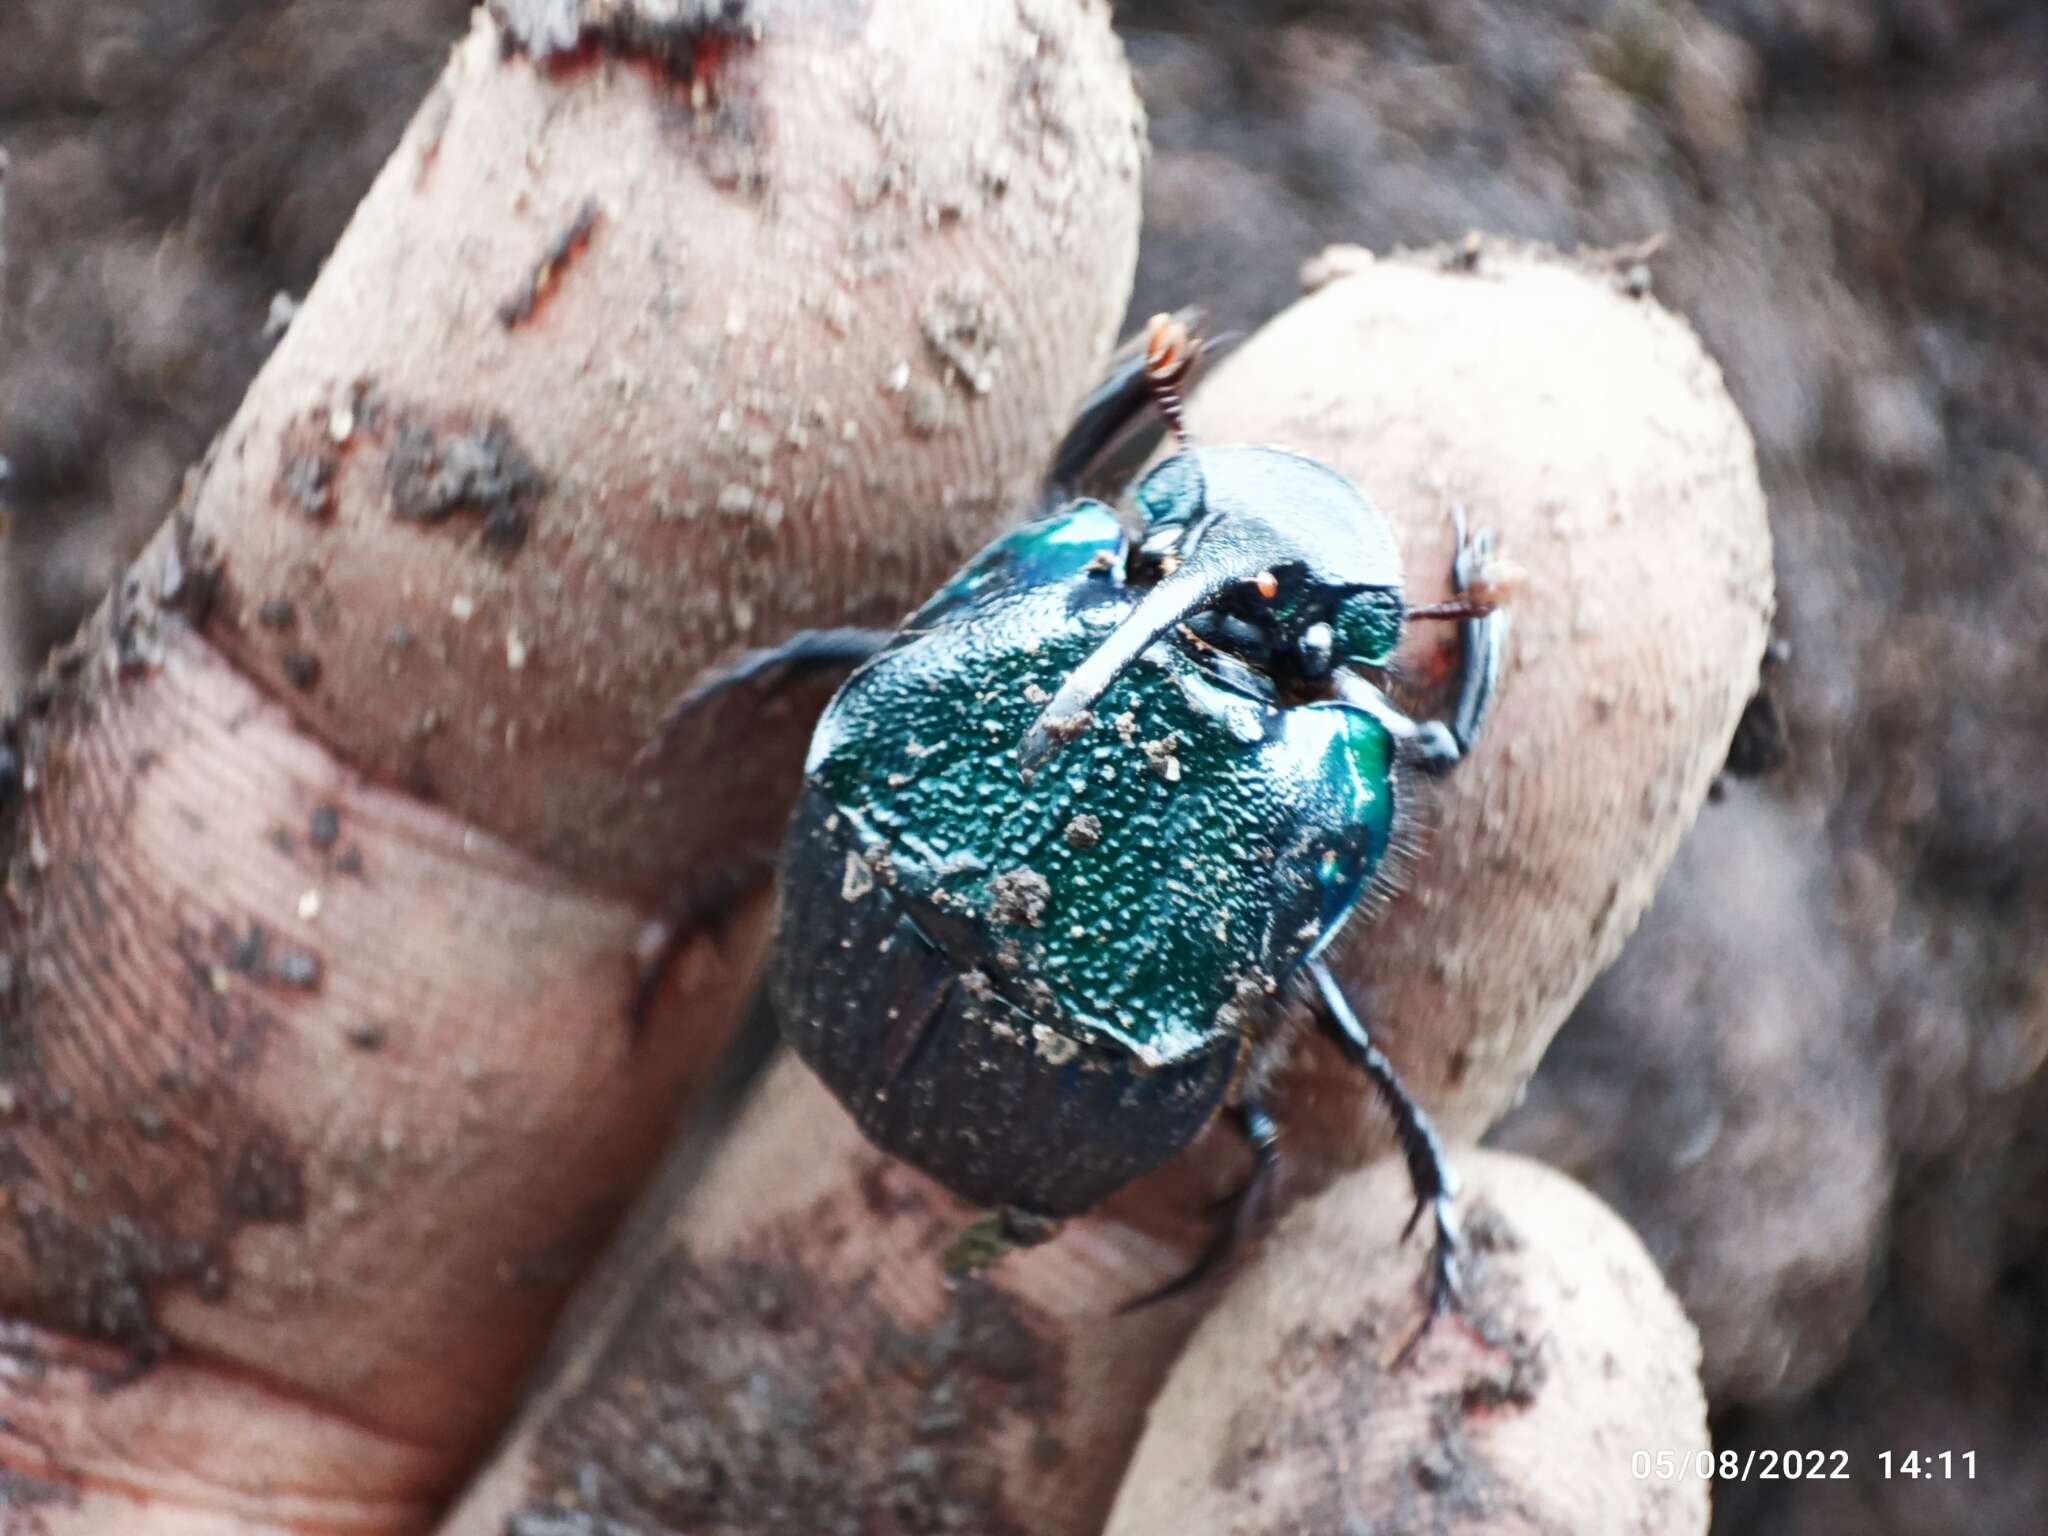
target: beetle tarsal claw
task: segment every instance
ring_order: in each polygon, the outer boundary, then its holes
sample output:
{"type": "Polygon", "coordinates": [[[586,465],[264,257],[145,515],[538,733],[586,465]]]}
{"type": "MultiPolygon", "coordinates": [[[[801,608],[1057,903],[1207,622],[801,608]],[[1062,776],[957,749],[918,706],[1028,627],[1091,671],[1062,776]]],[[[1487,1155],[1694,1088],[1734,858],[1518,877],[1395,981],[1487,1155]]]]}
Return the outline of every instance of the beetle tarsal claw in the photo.
{"type": "Polygon", "coordinates": [[[1510,558],[1488,552],[1479,559],[1467,587],[1467,593],[1475,602],[1484,603],[1490,610],[1505,606],[1525,580],[1525,569],[1510,558]]]}

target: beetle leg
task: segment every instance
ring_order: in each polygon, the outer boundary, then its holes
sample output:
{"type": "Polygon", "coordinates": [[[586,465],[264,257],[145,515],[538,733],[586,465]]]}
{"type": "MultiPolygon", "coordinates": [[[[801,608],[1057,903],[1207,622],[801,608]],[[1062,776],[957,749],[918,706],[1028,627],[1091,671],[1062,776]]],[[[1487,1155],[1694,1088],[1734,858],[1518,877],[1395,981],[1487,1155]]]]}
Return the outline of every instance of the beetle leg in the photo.
{"type": "MultiPolygon", "coordinates": [[[[1481,617],[1460,621],[1463,656],[1460,692],[1449,727],[1462,755],[1470,752],[1480,734],[1498,688],[1505,660],[1510,620],[1507,608],[1496,606],[1481,617]]],[[[1495,553],[1498,538],[1491,528],[1469,535],[1463,508],[1454,505],[1451,513],[1457,534],[1458,549],[1453,564],[1453,589],[1462,596],[1479,583],[1495,553]]]]}
{"type": "Polygon", "coordinates": [[[1493,591],[1481,591],[1498,542],[1492,529],[1470,534],[1463,508],[1454,504],[1451,511],[1457,546],[1452,571],[1453,603],[1440,606],[1452,612],[1434,613],[1429,609],[1411,610],[1411,617],[1458,617],[1463,655],[1458,696],[1450,720],[1424,722],[1417,725],[1411,759],[1427,771],[1444,772],[1455,766],[1475,745],[1497,692],[1505,660],[1510,621],[1507,611],[1493,591]],[[1462,607],[1457,600],[1471,597],[1471,604],[1462,607]]]}
{"type": "Polygon", "coordinates": [[[1270,1214],[1279,1168],[1279,1126],[1260,1105],[1247,1102],[1228,1107],[1223,1113],[1246,1140],[1254,1157],[1254,1169],[1241,1187],[1211,1204],[1210,1213],[1217,1223],[1209,1244],[1187,1272],[1119,1309],[1121,1315],[1188,1293],[1208,1278],[1263,1225],[1270,1214]]]}
{"type": "MultiPolygon", "coordinates": [[[[1153,410],[1158,396],[1149,373],[1148,331],[1141,331],[1121,344],[1103,378],[1083,399],[1067,432],[1055,450],[1041,486],[1040,511],[1050,511],[1090,488],[1114,488],[1148,459],[1167,429],[1166,419],[1153,410]]],[[[1188,307],[1172,317],[1192,331],[1199,327],[1201,311],[1188,307]]]]}
{"type": "Polygon", "coordinates": [[[644,1036],[656,995],[671,963],[687,942],[702,931],[719,928],[738,905],[771,883],[775,870],[774,854],[764,852],[741,858],[733,864],[680,886],[671,896],[660,915],[644,924],[633,953],[634,983],[628,1014],[631,1036],[636,1041],[644,1036]]]}
{"type": "MultiPolygon", "coordinates": [[[[1459,1304],[1459,1233],[1454,1206],[1459,1184],[1428,1114],[1409,1095],[1390,1062],[1374,1043],[1323,959],[1313,959],[1305,966],[1313,984],[1312,1002],[1323,1029],[1349,1061],[1368,1075],[1390,1113],[1417,1201],[1402,1235],[1405,1240],[1427,1211],[1433,1216],[1434,1234],[1428,1314],[1423,1331],[1441,1314],[1459,1304]]],[[[1419,1333],[1403,1354],[1421,1340],[1419,1333]]]]}
{"type": "Polygon", "coordinates": [[[1400,710],[1380,689],[1360,675],[1345,669],[1336,669],[1330,678],[1340,699],[1374,716],[1393,738],[1402,760],[1433,774],[1447,771],[1461,760],[1462,752],[1453,727],[1441,721],[1417,722],[1400,710]]]}
{"type": "MultiPolygon", "coordinates": [[[[759,682],[773,692],[793,681],[825,671],[854,666],[876,654],[893,639],[892,631],[852,628],[802,630],[773,647],[746,652],[725,666],[707,672],[671,705],[637,759],[643,765],[655,759],[689,716],[734,689],[759,682]]],[[[720,926],[733,909],[773,881],[775,854],[763,851],[741,857],[729,866],[680,886],[665,903],[663,911],[644,926],[633,951],[634,985],[629,1007],[630,1028],[635,1039],[644,1033],[654,999],[671,962],[689,940],[703,930],[720,926]]]]}
{"type": "Polygon", "coordinates": [[[832,628],[799,631],[774,646],[745,652],[726,665],[709,670],[672,703],[657,726],[654,736],[638,755],[643,763],[660,753],[688,717],[728,692],[752,684],[764,684],[770,692],[818,673],[853,667],[879,653],[894,637],[894,631],[862,628],[832,628]]]}

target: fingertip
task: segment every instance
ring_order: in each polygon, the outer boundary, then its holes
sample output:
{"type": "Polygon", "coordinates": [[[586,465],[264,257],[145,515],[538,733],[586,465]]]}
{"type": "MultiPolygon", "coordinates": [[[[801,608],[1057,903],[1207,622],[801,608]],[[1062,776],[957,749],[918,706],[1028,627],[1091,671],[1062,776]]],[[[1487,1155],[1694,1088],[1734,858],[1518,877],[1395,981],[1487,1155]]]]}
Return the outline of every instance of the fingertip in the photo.
{"type": "Polygon", "coordinates": [[[1502,1532],[1569,1530],[1584,1536],[1651,1530],[1676,1536],[1707,1529],[1707,1483],[1690,1475],[1708,1449],[1697,1337],[1633,1232],[1593,1196],[1554,1169],[1499,1153],[1467,1154],[1465,1310],[1437,1321],[1402,1360],[1422,1311],[1420,1246],[1395,1240],[1407,1195],[1400,1165],[1387,1160],[1350,1175],[1292,1212],[1193,1335],[1153,1408],[1107,1527],[1111,1536],[1162,1536],[1197,1528],[1253,1533],[1346,1528],[1502,1532]],[[1662,1464],[1686,1469],[1679,1477],[1646,1476],[1662,1464]]]}

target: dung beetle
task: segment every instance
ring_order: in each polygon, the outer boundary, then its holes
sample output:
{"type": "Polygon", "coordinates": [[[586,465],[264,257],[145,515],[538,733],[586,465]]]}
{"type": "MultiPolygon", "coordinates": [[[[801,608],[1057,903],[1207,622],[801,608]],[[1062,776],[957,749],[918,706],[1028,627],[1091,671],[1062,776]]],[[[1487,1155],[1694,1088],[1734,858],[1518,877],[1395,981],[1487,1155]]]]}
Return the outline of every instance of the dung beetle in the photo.
{"type": "Polygon", "coordinates": [[[1413,776],[1449,770],[1478,737],[1502,671],[1508,622],[1486,577],[1493,538],[1459,529],[1451,602],[1408,608],[1393,529],[1361,491],[1328,465],[1276,447],[1189,445],[1178,392],[1202,348],[1181,317],[1159,317],[1090,397],[1055,457],[1037,517],[988,546],[894,631],[809,631],[711,676],[680,703],[672,720],[731,687],[853,665],[817,724],[781,862],[782,904],[767,993],[785,1038],[877,1144],[991,1214],[954,1253],[959,1266],[1038,1240],[1183,1149],[1221,1113],[1249,1139],[1256,1167],[1203,1263],[1160,1295],[1192,1282],[1224,1253],[1271,1187],[1279,1128],[1259,1101],[1257,1066],[1297,996],[1389,1107],[1417,1200],[1434,1221],[1429,1317],[1457,1297],[1456,1180],[1428,1117],[1410,1097],[1330,971],[1326,956],[1354,919],[1390,891],[1412,815],[1413,776]],[[1412,721],[1375,684],[1412,618],[1460,621],[1463,654],[1457,703],[1448,721],[1412,721]],[[1075,494],[1144,418],[1173,426],[1181,446],[1138,483],[1136,537],[1102,501],[1075,494]]]}

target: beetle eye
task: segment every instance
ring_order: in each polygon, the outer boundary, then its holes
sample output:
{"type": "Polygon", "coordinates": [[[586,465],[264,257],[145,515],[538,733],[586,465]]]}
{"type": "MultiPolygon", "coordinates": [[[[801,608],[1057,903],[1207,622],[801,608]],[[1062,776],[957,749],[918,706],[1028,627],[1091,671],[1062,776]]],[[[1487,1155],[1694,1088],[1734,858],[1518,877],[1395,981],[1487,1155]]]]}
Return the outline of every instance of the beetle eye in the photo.
{"type": "Polygon", "coordinates": [[[1163,462],[1141,483],[1136,496],[1138,509],[1149,526],[1189,522],[1202,508],[1204,497],[1203,477],[1191,454],[1180,454],[1163,462]]]}
{"type": "Polygon", "coordinates": [[[1354,593],[1338,604],[1332,616],[1336,658],[1345,663],[1379,667],[1391,659],[1400,639],[1405,611],[1398,593],[1390,589],[1370,588],[1354,593]]]}

